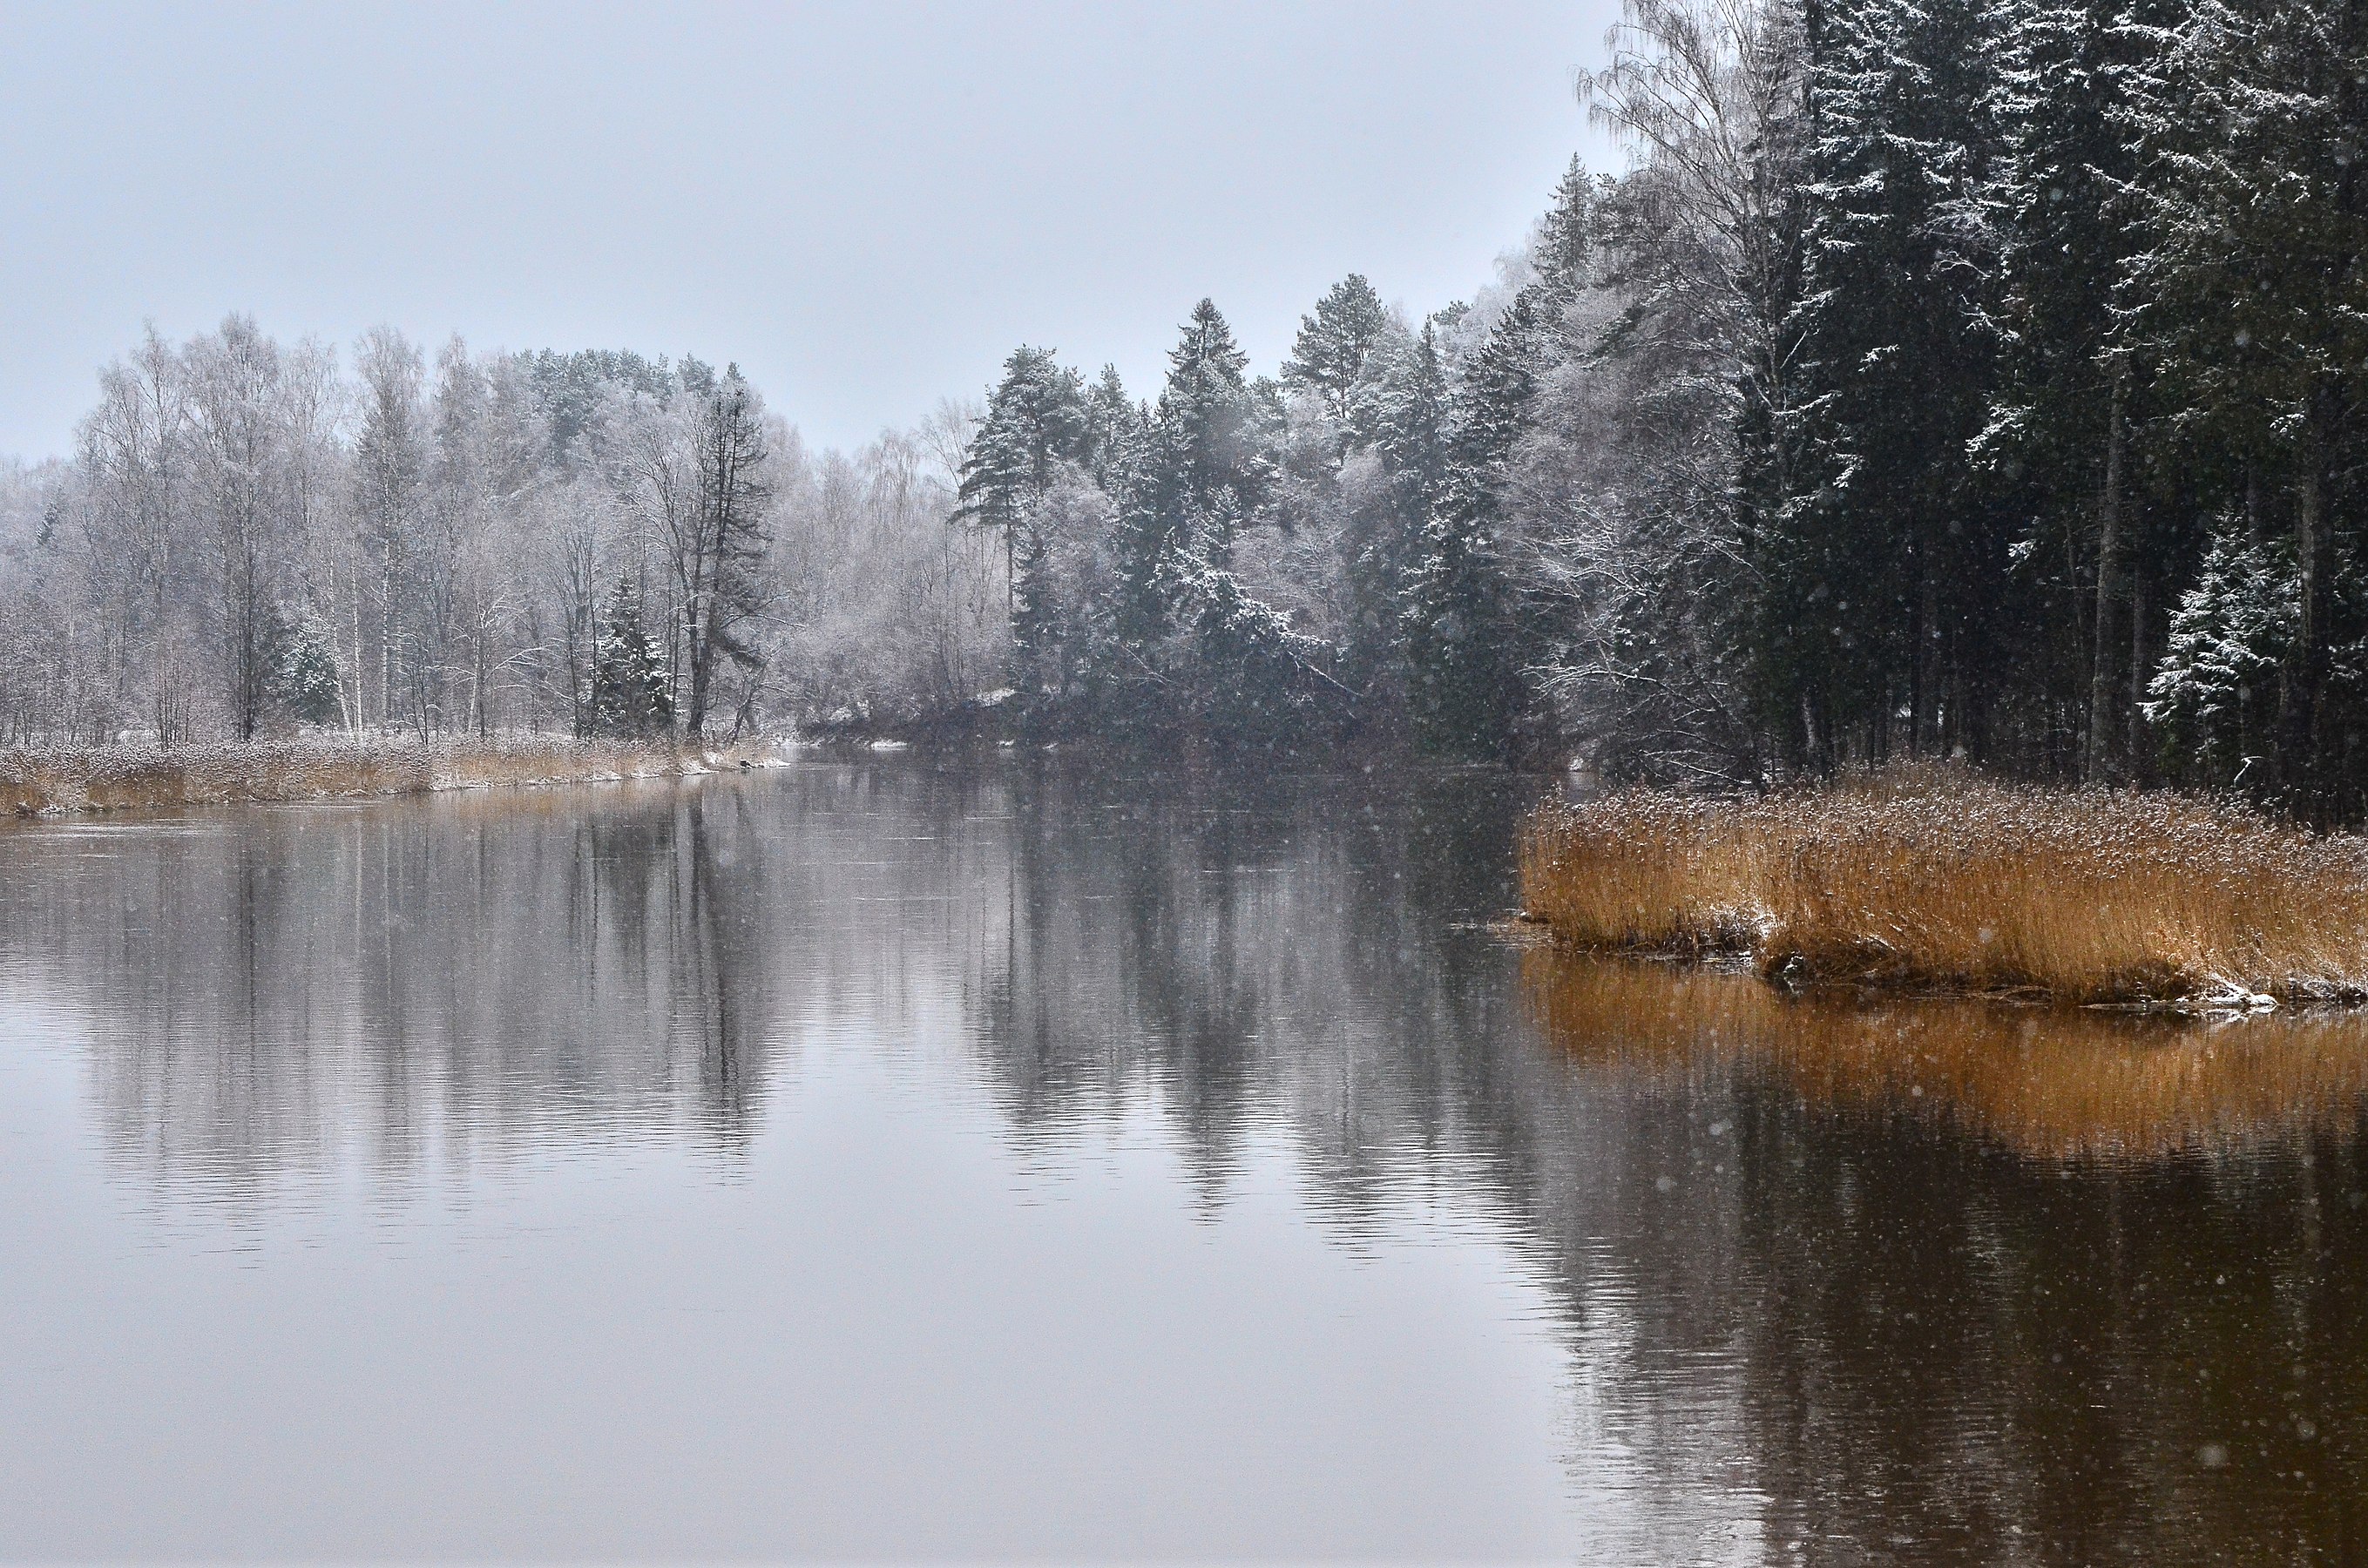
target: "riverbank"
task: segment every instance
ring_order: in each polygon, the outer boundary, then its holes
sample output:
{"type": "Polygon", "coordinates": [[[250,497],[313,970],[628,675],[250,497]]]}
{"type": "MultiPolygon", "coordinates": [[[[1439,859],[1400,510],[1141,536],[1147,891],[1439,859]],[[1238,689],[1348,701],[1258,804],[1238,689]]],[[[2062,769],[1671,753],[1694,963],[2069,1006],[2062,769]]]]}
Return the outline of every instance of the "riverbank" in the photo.
{"type": "Polygon", "coordinates": [[[1564,945],[1692,955],[1747,954],[1763,974],[1783,982],[2019,994],[2067,1003],[2247,1007],[2368,1001],[2368,839],[2307,835],[2234,803],[2157,792],[2035,790],[1949,771],[1895,770],[1829,786],[1739,801],[1627,791],[1581,804],[1541,807],[1521,834],[1520,873],[1527,912],[1564,945]]]}
{"type": "Polygon", "coordinates": [[[459,789],[685,776],[756,763],[778,756],[778,744],[768,740],[697,749],[656,743],[521,734],[445,739],[313,737],[248,743],[216,743],[165,748],[140,744],[0,748],[0,811],[21,816],[91,811],[147,810],[250,802],[290,802],[369,798],[459,789]]]}

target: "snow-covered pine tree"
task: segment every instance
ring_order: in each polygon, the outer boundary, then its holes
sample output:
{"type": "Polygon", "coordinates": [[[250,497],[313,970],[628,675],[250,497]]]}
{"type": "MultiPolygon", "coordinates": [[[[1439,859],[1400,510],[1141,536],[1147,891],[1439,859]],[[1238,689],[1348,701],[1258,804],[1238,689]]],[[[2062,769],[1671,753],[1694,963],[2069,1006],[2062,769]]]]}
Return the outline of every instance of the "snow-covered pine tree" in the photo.
{"type": "Polygon", "coordinates": [[[1064,618],[1055,585],[1047,575],[1053,547],[1043,532],[1041,504],[1064,466],[1087,457],[1095,434],[1087,394],[1077,371],[1059,365],[1052,351],[1022,346],[1011,355],[962,459],[953,517],[997,537],[1005,557],[1008,610],[1013,641],[1013,681],[1028,704],[1036,702],[1058,668],[1060,652],[1049,645],[1064,618]]]}
{"type": "Polygon", "coordinates": [[[670,680],[665,654],[643,625],[642,596],[632,575],[620,575],[602,606],[595,645],[589,717],[595,734],[642,739],[669,729],[673,715],[670,680]]]}
{"type": "Polygon", "coordinates": [[[1233,534],[1265,498],[1273,466],[1259,439],[1265,415],[1244,374],[1247,361],[1212,301],[1198,302],[1169,357],[1170,369],[1154,415],[1151,434],[1153,474],[1169,541],[1214,565],[1229,560],[1233,534]]]}
{"type": "Polygon", "coordinates": [[[1169,358],[1169,373],[1144,435],[1142,460],[1120,504],[1114,543],[1116,579],[1111,617],[1118,646],[1142,683],[1164,684],[1170,653],[1161,645],[1174,624],[1188,567],[1226,565],[1235,530],[1263,496],[1271,466],[1256,446],[1258,419],[1245,372],[1247,361],[1213,302],[1204,299],[1196,306],[1169,358]]]}
{"type": "Polygon", "coordinates": [[[2299,581],[2290,551],[2274,543],[2251,538],[2241,518],[2227,518],[2216,533],[2195,583],[2185,592],[2170,619],[2166,651],[2150,681],[2145,716],[2161,738],[2167,764],[2176,778],[2210,785],[2259,786],[2249,775],[2261,766],[2276,739],[2280,678],[2299,625],[2299,581]]]}
{"type": "Polygon", "coordinates": [[[1058,464],[1080,458],[1091,434],[1085,390],[1077,371],[1059,365],[1052,351],[1022,346],[1007,359],[1002,379],[989,395],[986,411],[962,458],[954,517],[1001,536],[1008,556],[1016,550],[1030,507],[1051,485],[1058,464]]]}
{"type": "Polygon", "coordinates": [[[1378,494],[1360,494],[1348,511],[1341,548],[1350,614],[1341,653],[1343,684],[1367,695],[1368,716],[1403,711],[1406,690],[1406,577],[1420,552],[1425,526],[1442,494],[1452,400],[1434,318],[1417,334],[1387,337],[1369,358],[1354,394],[1372,429],[1364,460],[1379,472],[1378,494]]]}
{"type": "Polygon", "coordinates": [[[1420,331],[1406,341],[1402,351],[1381,368],[1373,394],[1376,415],[1373,445],[1393,473],[1401,477],[1417,509],[1426,509],[1439,495],[1448,467],[1448,429],[1453,413],[1452,392],[1439,338],[1439,317],[1427,318],[1420,331]]]}
{"type": "Polygon", "coordinates": [[[2368,14],[2353,0],[2197,0],[2160,33],[2163,64],[2151,77],[2141,144],[2148,243],[2131,267],[2120,303],[2129,313],[2129,339],[2156,357],[2170,416],[2200,444],[2233,455],[2243,478],[2222,472],[2220,483],[2242,490],[2250,529],[2288,537],[2297,575],[2297,623],[2284,656],[2276,733],[2247,780],[2310,817],[2356,816],[2368,801],[2368,694],[2346,676],[2368,631],[2348,608],[2363,564],[2356,543],[2362,493],[2354,476],[2368,459],[2368,14]]]}
{"type": "Polygon", "coordinates": [[[1108,655],[1098,687],[1132,720],[1159,722],[1189,718],[1212,736],[1264,742],[1278,739],[1280,721],[1299,711],[1310,687],[1323,687],[1339,701],[1354,699],[1326,668],[1331,650],[1291,629],[1288,618],[1245,589],[1234,570],[1234,547],[1239,532],[1265,516],[1276,480],[1275,447],[1286,417],[1281,387],[1272,381],[1246,379],[1247,359],[1212,302],[1203,300],[1194,310],[1170,358],[1170,371],[1142,441],[1142,457],[1118,501],[1111,540],[1112,577],[1108,655]]]}
{"type": "Polygon", "coordinates": [[[595,425],[603,400],[623,392],[635,392],[661,402],[674,391],[674,376],[664,357],[654,360],[632,351],[589,350],[564,353],[547,349],[519,357],[521,372],[538,404],[546,438],[548,460],[556,467],[572,467],[584,454],[579,449],[595,425]]]}
{"type": "Polygon", "coordinates": [[[1147,412],[1129,396],[1115,366],[1106,364],[1097,380],[1083,393],[1084,435],[1081,460],[1097,484],[1113,494],[1124,488],[1143,463],[1147,412]]]}
{"type": "Polygon", "coordinates": [[[1366,381],[1369,362],[1389,335],[1394,324],[1381,298],[1363,276],[1352,273],[1325,293],[1312,314],[1304,316],[1291,354],[1281,368],[1283,387],[1316,397],[1339,431],[1335,459],[1351,443],[1372,440],[1370,419],[1362,417],[1357,393],[1366,381]]]}
{"type": "Polygon", "coordinates": [[[342,688],[336,664],[334,637],[327,627],[315,618],[304,617],[291,622],[280,639],[273,691],[289,716],[303,723],[323,727],[338,722],[343,713],[342,688]]]}
{"type": "Polygon", "coordinates": [[[2000,143],[1981,195],[1996,256],[1992,313],[1999,339],[1998,380],[1976,451],[1988,488],[2027,522],[2018,543],[2030,568],[2009,578],[2001,611],[2025,660],[2013,680],[2034,700],[2085,718],[2082,769],[2091,779],[2145,767],[2143,725],[2136,723],[2154,620],[2146,608],[2159,551],[2144,548],[2149,509],[2130,449],[2149,412],[2150,358],[2127,341],[2112,306],[2114,290],[2145,242],[2133,188],[2141,173],[2137,145],[2153,33],[2143,14],[2164,7],[2157,0],[2015,0],[2002,9],[1988,112],[2000,143]],[[2092,588],[2051,567],[2066,559],[2089,563],[2092,588]]]}
{"type": "Polygon", "coordinates": [[[1566,303],[1584,287],[1596,246],[1596,215],[1600,192],[1580,157],[1574,156],[1557,185],[1531,248],[1531,261],[1539,282],[1551,299],[1566,303]]]}
{"type": "Polygon", "coordinates": [[[1989,273],[1977,203],[1989,144],[1985,88],[1992,42],[1987,8],[1904,0],[1814,6],[1808,34],[1808,107],[1815,136],[1807,154],[1802,473],[1793,502],[1758,541],[1765,590],[1757,632],[1762,716],[1793,757],[1828,766],[1840,757],[1979,746],[1978,714],[1995,670],[1990,616],[2005,559],[2002,532],[1968,482],[1967,442],[1983,427],[1994,355],[1981,298],[1989,273]]]}
{"type": "Polygon", "coordinates": [[[1517,649],[1514,591],[1499,535],[1503,521],[1503,493],[1516,447],[1527,426],[1536,392],[1537,368],[1547,331],[1540,317],[1543,291],[1531,287],[1517,293],[1456,386],[1438,494],[1429,506],[1404,580],[1401,608],[1408,671],[1409,719],[1422,745],[1442,755],[1482,760],[1502,759],[1512,745],[1514,723],[1526,705],[1520,649],[1517,649]]]}

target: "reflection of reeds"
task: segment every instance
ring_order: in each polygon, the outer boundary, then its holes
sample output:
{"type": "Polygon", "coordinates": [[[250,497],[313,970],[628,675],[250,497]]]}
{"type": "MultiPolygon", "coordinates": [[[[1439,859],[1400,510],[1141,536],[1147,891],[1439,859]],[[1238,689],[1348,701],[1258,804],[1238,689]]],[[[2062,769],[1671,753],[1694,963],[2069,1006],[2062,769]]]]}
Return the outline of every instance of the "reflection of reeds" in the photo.
{"type": "Polygon", "coordinates": [[[2238,805],[2160,793],[2038,791],[1940,770],[1896,770],[1840,785],[1746,801],[1711,801],[1630,791],[1577,806],[1547,805],[1530,820],[1520,849],[1527,907],[1568,945],[1664,950],[1751,949],[1771,972],[1977,990],[2026,990],[2078,1001],[2210,997],[2263,992],[2291,1000],[2358,999],[2368,988],[2368,842],[2291,830],[2238,805]]]}
{"type": "Polygon", "coordinates": [[[16,748],[0,752],[0,809],[25,814],[60,811],[170,808],[248,801],[292,801],[363,798],[449,789],[678,775],[751,758],[770,747],[745,745],[702,751],[666,744],[515,735],[433,742],[329,738],[161,749],[139,746],[16,748]]]}
{"type": "Polygon", "coordinates": [[[2152,1158],[2187,1152],[2228,1153],[2339,1121],[2368,1097],[2368,1018],[2353,1014],[2252,1017],[2215,1025],[2163,1016],[2005,1005],[1983,999],[1846,1000],[1789,996],[1740,973],[1539,949],[1525,954],[1522,981],[1531,1009],[1553,1041],[1590,1066],[1682,1076],[1718,1065],[1780,1074],[1789,1088],[1815,1103],[1939,1117],[2033,1158],[2152,1158]]]}

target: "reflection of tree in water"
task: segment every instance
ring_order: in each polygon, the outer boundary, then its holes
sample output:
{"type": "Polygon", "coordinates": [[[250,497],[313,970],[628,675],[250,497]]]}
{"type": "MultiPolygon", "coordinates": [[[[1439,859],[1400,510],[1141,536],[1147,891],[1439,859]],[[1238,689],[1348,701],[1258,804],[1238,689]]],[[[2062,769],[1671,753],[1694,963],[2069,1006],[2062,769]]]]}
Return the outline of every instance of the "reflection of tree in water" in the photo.
{"type": "Polygon", "coordinates": [[[745,904],[762,881],[762,836],[743,829],[744,800],[727,790],[696,790],[667,810],[617,816],[595,813],[580,820],[573,856],[567,957],[586,969],[583,999],[598,1003],[598,968],[605,955],[626,970],[626,994],[655,1003],[657,1010],[643,1026],[650,1037],[666,1040],[669,1070],[689,1066],[697,1076],[687,1087],[717,1135],[736,1145],[747,1136],[762,1074],[749,1020],[765,1023],[767,961],[759,949],[762,927],[745,904]],[[603,915],[617,926],[614,944],[602,941],[603,915]],[[744,854],[757,862],[741,868],[744,854]]]}
{"type": "Polygon", "coordinates": [[[698,788],[225,815],[178,833],[27,835],[0,875],[0,940],[24,983],[82,1010],[107,1136],[120,1155],[177,1180],[197,1173],[243,1190],[358,1154],[399,1174],[552,1137],[689,1136],[734,1150],[760,1121],[785,1039],[843,1021],[870,1051],[962,1003],[988,1086],[1021,1141],[1046,1146],[1138,1110],[1166,1117],[1206,1200],[1218,1202],[1252,1139],[1287,1138],[1314,1202],[1351,1239],[1395,1226],[1410,1208],[1488,1218],[1554,1293],[1596,1465],[1623,1463],[1644,1561],[1691,1556],[1722,1509],[1761,1529],[1728,1540],[1779,1561],[2341,1560],[2362,1553],[2368,1255],[2360,1156],[2368,1025],[2248,1024],[2206,1040],[2093,1017],[2032,1030],[2028,1012],[1793,1007],[1750,980],[1634,965],[1564,966],[1465,927],[1509,905],[1510,830],[1528,787],[1482,773],[1398,781],[1116,776],[1021,760],[996,767],[812,767],[698,788]]]}
{"type": "Polygon", "coordinates": [[[673,1124],[735,1147],[756,1115],[767,1021],[778,1011],[779,972],[757,960],[763,929],[745,903],[767,850],[736,793],[724,789],[618,796],[587,812],[578,798],[415,802],[383,810],[242,812],[166,833],[43,835],[21,838],[0,912],[0,941],[93,1020],[92,1072],[109,1143],[162,1175],[210,1182],[226,1192],[260,1189],[279,1171],[326,1168],[353,1156],[389,1171],[461,1162],[560,1130],[622,1134],[673,1124]]]}
{"type": "Polygon", "coordinates": [[[1793,999],[1740,971],[1563,955],[1541,946],[1523,957],[1523,992],[1549,1037],[1573,1059],[1650,1083],[1730,1065],[1783,1083],[1807,1101],[1943,1123],[2034,1159],[2089,1162],[2116,1158],[2236,1154],[2288,1139],[2317,1124],[2344,1122],[2368,1093],[2368,1015],[2274,1015],[2206,1023],[2158,1014],[2009,1006],[1972,999],[1822,996],[1793,999]]]}
{"type": "Polygon", "coordinates": [[[1510,902],[1485,868],[1504,866],[1513,801],[1451,778],[1406,793],[1285,779],[1166,786],[1047,772],[1015,783],[1010,927],[976,981],[986,1062],[1022,1133],[1046,1139],[1147,1096],[1174,1119],[1205,1187],[1220,1189],[1246,1124],[1285,1118],[1319,1202],[1352,1233],[1391,1204],[1479,1172],[1563,1301],[1578,1378],[1629,1463],[1644,1555],[1688,1555],[1720,1539],[1782,1562],[2348,1560],[2362,1551],[2368,1399],[2368,1236],[2359,1199],[2368,1026],[2265,1025],[2271,1035],[2168,1033],[2160,1023],[1984,1009],[1855,1009],[1813,1028],[1756,980],[1610,965],[1575,992],[1536,979],[1551,961],[1453,928],[1510,902]]]}
{"type": "Polygon", "coordinates": [[[1148,1095],[1176,1121],[1205,1191],[1218,1197],[1248,1120],[1281,1109],[1310,1127],[1304,1145],[1340,1210],[1353,1208],[1360,1173],[1425,1143],[1433,1126],[1418,1107],[1437,1099],[1420,1082],[1439,1070],[1426,1056],[1490,1005],[1491,988],[1461,983],[1476,941],[1449,940],[1451,922],[1503,911],[1510,890],[1485,869],[1507,864],[1513,813],[1529,787],[1494,775],[1466,775],[1427,792],[1276,775],[1227,778],[1151,777],[1045,768],[1013,773],[1009,921],[1000,948],[984,953],[975,987],[988,1066],[1017,1125],[1055,1136],[1069,1119],[1116,1115],[1133,1096],[1148,1095]],[[1486,854],[1420,856],[1410,848],[1451,833],[1494,837],[1486,854]]]}
{"type": "Polygon", "coordinates": [[[2050,1560],[2135,1562],[2353,1560],[2362,1548],[2363,1428],[2368,1411],[2361,1314],[2368,1247],[2356,1208],[2358,1125],[2258,1159],[2170,1161],[2076,1170],[2040,1165],[1913,1122],[1804,1112],[1795,1096],[1749,1094],[1741,1119],[1743,1274],[1730,1285],[1759,1484],[1780,1500],[1777,1528],[1790,1539],[1876,1543],[1908,1535],[1925,1561],[1996,1562],[2023,1535],[2050,1560]]]}
{"type": "Polygon", "coordinates": [[[1692,1107],[1683,1136],[1660,1155],[1673,1189],[1635,1188],[1641,1210],[1713,1207],[1734,1217],[1731,1246],[1706,1269],[1695,1258],[1639,1253],[1639,1272],[1667,1270],[1716,1306],[1670,1336],[1670,1352],[1725,1356],[1738,1376],[1751,1483],[1772,1498],[1768,1539],[1834,1561],[2353,1561],[2368,1545],[2358,1499],[2368,1490],[2368,1223],[2360,1159],[2368,1092],[2368,1027],[2357,1018],[2252,1020],[2217,1032],[2151,1020],[1962,1004],[1790,1003],[1751,979],[1533,953],[1525,958],[1526,989],[1548,1036],[1579,1076],[1645,1106],[1692,1107]]]}

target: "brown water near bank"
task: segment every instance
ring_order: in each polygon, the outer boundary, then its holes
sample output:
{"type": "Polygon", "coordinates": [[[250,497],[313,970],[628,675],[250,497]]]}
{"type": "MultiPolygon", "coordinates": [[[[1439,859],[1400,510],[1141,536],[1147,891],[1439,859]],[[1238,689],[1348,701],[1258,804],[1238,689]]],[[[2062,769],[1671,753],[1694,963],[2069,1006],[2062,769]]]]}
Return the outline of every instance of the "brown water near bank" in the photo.
{"type": "Polygon", "coordinates": [[[1713,1070],[1764,1075],[1817,1107],[1918,1119],[2038,1160],[2153,1160],[2186,1155],[2228,1157],[2341,1131],[2368,1098],[2368,1017],[2355,1013],[2258,1014],[2215,1019],[1950,997],[1888,998],[1869,994],[1787,994],[1736,968],[1697,969],[1667,961],[1564,953],[1541,946],[1523,956],[1523,991],[1550,1039],[1592,1069],[1679,1079],[1713,1070]]]}
{"type": "Polygon", "coordinates": [[[1731,1357],[1759,1483],[1772,1494],[1766,1561],[1993,1563],[2361,1562],[2368,1542],[2368,1030],[2358,1017],[2254,1017],[2220,1023],[1957,999],[1788,996],[1748,973],[1536,949],[1522,955],[1522,994],[1543,1036],[1583,1081],[1657,1107],[1685,1129],[1636,1173],[1635,1207],[1659,1214],[1672,1345],[1706,1358],[1731,1357]]]}

